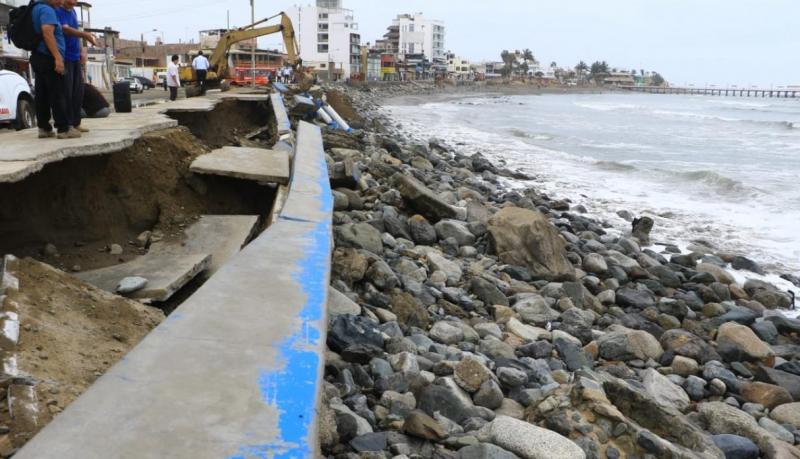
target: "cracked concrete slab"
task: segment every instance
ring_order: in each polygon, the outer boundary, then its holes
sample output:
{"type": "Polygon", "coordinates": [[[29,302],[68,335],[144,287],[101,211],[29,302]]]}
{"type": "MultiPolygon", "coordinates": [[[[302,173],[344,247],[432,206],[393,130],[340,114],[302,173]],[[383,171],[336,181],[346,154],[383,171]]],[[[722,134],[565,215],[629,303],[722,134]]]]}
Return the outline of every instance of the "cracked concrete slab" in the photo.
{"type": "Polygon", "coordinates": [[[148,254],[122,264],[76,274],[77,277],[99,288],[114,293],[120,280],[130,277],[141,277],[147,279],[147,284],[143,289],[126,296],[131,298],[148,302],[162,302],[167,300],[176,292],[208,267],[211,261],[211,254],[194,254],[180,255],[164,250],[156,252],[152,251],[148,254]]]}
{"type": "Polygon", "coordinates": [[[150,249],[150,253],[165,253],[183,256],[206,253],[211,254],[211,260],[203,275],[209,277],[215,273],[237,253],[255,236],[259,219],[258,215],[202,215],[199,220],[186,229],[186,240],[182,245],[159,243],[153,244],[150,249]]]}
{"type": "Polygon", "coordinates": [[[192,98],[135,109],[131,114],[113,113],[110,117],[102,119],[87,119],[81,124],[91,130],[78,139],[60,140],[53,138],[37,139],[38,131],[34,129],[6,133],[2,134],[2,148],[0,148],[0,183],[18,182],[39,171],[47,164],[64,160],[68,158],[112,153],[120,151],[133,145],[134,141],[146,133],[178,126],[178,122],[168,116],[168,112],[207,112],[213,110],[216,105],[225,100],[231,99],[247,101],[270,101],[269,94],[252,94],[218,93],[202,97],[192,98]]]}
{"type": "Polygon", "coordinates": [[[218,175],[255,181],[262,184],[273,183],[283,185],[289,184],[290,172],[290,161],[288,152],[257,148],[237,147],[223,147],[197,158],[190,166],[191,171],[199,174],[218,175]]]}

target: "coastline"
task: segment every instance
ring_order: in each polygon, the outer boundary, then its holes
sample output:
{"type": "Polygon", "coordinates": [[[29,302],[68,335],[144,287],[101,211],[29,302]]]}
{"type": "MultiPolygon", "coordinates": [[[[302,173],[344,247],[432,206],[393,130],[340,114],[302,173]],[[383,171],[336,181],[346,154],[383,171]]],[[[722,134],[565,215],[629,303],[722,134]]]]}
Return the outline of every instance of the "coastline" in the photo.
{"type": "MultiPolygon", "coordinates": [[[[410,103],[475,96],[454,90],[414,95],[421,87],[362,89],[336,87],[352,99],[353,110],[366,120],[367,132],[353,136],[327,133],[325,142],[336,171],[359,165],[362,175],[335,189],[335,240],[329,346],[321,434],[324,455],[386,451],[394,455],[458,457],[462,449],[501,449],[525,458],[536,446],[525,436],[552,435],[544,453],[554,457],[616,457],[637,454],[720,457],[724,448],[713,435],[734,431],[725,421],[740,416],[769,417],[773,408],[800,401],[800,376],[793,372],[800,357],[800,321],[787,318],[778,309],[789,306],[789,295],[768,283],[736,278],[725,268],[731,263],[757,270],[757,265],[747,258],[715,254],[713,248],[694,245],[688,254],[671,244],[649,247],[650,220],[611,232],[566,201],[541,194],[534,186],[511,190],[503,183],[532,178],[497,166],[480,155],[466,156],[434,139],[425,145],[408,141],[406,134],[382,114],[379,106],[402,96],[410,103]],[[786,394],[778,403],[763,397],[763,387],[786,394]],[[763,404],[759,416],[740,410],[744,403],[763,404]],[[497,433],[508,428],[520,434],[511,439],[497,433]],[[625,424],[626,431],[616,435],[614,424],[625,424]],[[625,380],[641,381],[645,392],[625,380]],[[696,426],[687,416],[704,421],[696,426]]],[[[761,430],[737,431],[739,439],[760,449],[799,457],[800,425],[786,436],[763,436],[761,430]]]]}

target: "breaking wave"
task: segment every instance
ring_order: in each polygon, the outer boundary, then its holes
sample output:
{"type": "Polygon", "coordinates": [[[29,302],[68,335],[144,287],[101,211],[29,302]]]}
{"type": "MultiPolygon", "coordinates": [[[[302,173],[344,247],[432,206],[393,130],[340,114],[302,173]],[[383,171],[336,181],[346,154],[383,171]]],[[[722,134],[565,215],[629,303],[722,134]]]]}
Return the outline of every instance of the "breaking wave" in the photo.
{"type": "Polygon", "coordinates": [[[551,136],[543,134],[532,134],[520,129],[512,128],[507,131],[514,137],[526,139],[541,140],[552,140],[551,136]]]}

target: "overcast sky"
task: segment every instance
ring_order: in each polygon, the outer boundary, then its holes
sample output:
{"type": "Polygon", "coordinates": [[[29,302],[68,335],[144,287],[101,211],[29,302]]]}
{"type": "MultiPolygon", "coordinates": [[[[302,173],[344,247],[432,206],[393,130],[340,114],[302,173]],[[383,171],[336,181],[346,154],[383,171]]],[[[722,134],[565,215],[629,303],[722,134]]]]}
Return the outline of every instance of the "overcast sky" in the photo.
{"type": "MultiPolygon", "coordinates": [[[[501,50],[531,48],[540,62],[572,67],[579,61],[607,60],[612,67],[657,70],[674,84],[762,85],[800,84],[800,0],[579,0],[550,1],[532,0],[344,0],[346,7],[354,10],[363,42],[372,42],[381,37],[396,13],[418,12],[446,22],[446,47],[459,55],[475,60],[498,60],[501,50]]],[[[167,41],[197,39],[197,30],[225,27],[228,10],[233,25],[249,24],[249,0],[89,0],[93,4],[92,27],[110,26],[121,31],[126,38],[135,38],[145,31],[145,38],[152,42],[158,33],[151,29],[163,31],[167,41]]],[[[256,18],[268,16],[299,2],[288,0],[256,0],[256,18]]],[[[263,40],[261,46],[278,47],[280,40],[276,37],[263,40]]],[[[314,3],[306,0],[300,4],[314,3]]]]}

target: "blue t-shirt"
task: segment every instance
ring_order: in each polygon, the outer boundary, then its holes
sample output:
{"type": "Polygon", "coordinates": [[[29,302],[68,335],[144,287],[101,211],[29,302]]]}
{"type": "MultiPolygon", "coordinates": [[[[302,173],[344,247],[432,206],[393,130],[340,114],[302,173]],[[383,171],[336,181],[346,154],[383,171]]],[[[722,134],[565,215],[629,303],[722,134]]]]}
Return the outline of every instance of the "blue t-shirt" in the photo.
{"type": "MultiPolygon", "coordinates": [[[[65,60],[69,62],[79,62],[81,55],[81,45],[80,38],[64,34],[66,46],[65,55],[65,60]]],[[[80,28],[75,9],[68,10],[62,7],[61,7],[56,10],[58,18],[62,26],[68,26],[76,31],[80,28]]]]}
{"type": "MultiPolygon", "coordinates": [[[[34,5],[32,15],[34,30],[37,34],[42,35],[42,25],[55,25],[54,34],[58,49],[62,57],[65,55],[66,44],[62,28],[57,16],[55,9],[48,4],[43,0],[41,0],[34,5]]],[[[43,39],[37,49],[39,53],[50,56],[52,56],[43,39]]]]}

